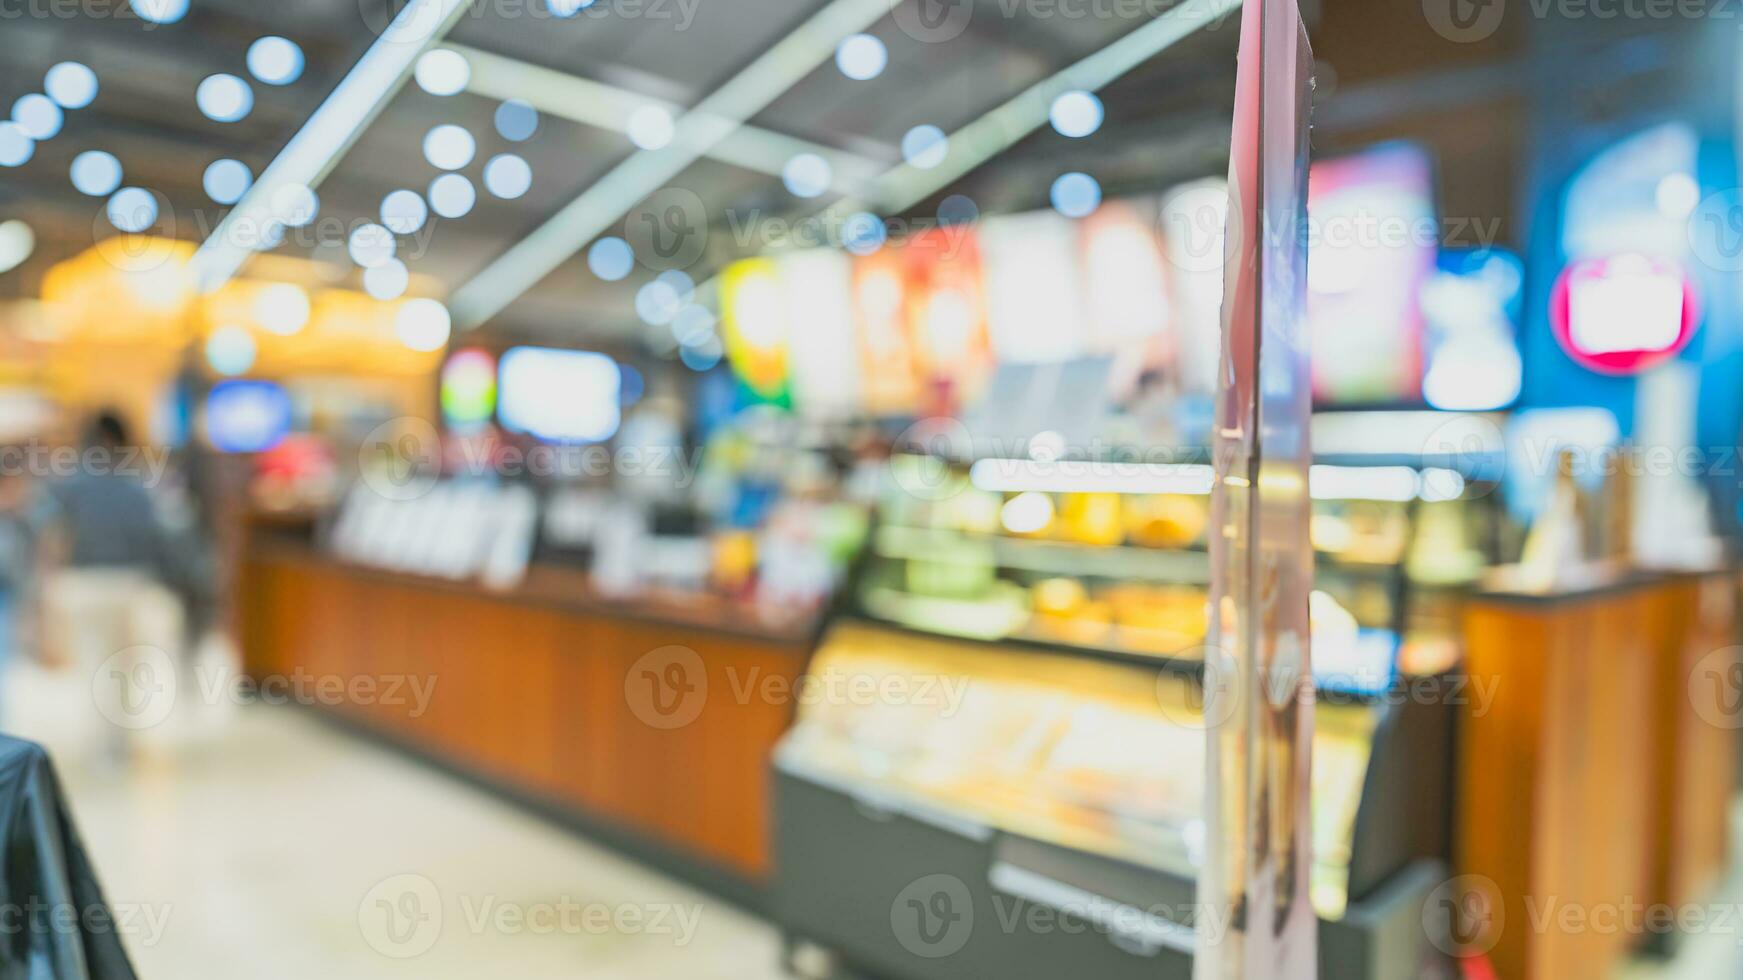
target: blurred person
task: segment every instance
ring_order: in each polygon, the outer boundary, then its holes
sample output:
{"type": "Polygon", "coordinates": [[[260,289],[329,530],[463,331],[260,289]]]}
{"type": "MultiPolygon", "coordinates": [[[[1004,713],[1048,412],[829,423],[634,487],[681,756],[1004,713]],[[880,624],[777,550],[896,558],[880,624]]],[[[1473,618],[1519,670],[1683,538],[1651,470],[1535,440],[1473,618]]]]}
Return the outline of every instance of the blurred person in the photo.
{"type": "Polygon", "coordinates": [[[106,411],[96,414],[86,431],[76,473],[49,483],[51,512],[46,546],[52,556],[42,589],[42,626],[45,660],[88,674],[96,704],[107,725],[109,748],[114,761],[124,761],[132,752],[131,732],[151,726],[161,709],[154,696],[175,688],[160,672],[173,669],[184,641],[184,611],[174,586],[181,577],[177,550],[143,479],[142,448],[133,443],[119,415],[106,411]]]}
{"type": "MultiPolygon", "coordinates": [[[[35,545],[41,529],[38,510],[33,507],[33,488],[28,475],[0,470],[0,692],[4,692],[6,672],[20,651],[28,646],[27,636],[29,621],[27,613],[33,606],[34,590],[38,577],[34,574],[38,551],[35,545]]],[[[0,696],[0,724],[4,723],[4,698],[0,696]]]]}

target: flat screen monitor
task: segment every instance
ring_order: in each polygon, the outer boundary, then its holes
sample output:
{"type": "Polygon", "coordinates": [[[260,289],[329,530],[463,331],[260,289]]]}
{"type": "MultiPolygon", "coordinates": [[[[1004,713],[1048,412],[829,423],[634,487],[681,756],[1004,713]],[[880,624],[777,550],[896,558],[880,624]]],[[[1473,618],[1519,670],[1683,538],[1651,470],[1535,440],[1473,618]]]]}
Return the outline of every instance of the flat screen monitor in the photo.
{"type": "Polygon", "coordinates": [[[514,347],[502,354],[498,369],[497,420],[508,431],[530,435],[547,442],[564,443],[600,442],[614,436],[620,423],[622,374],[615,360],[601,353],[536,347],[514,347]]]}
{"type": "Polygon", "coordinates": [[[218,452],[247,453],[261,452],[277,446],[292,429],[292,407],[290,398],[282,386],[273,382],[253,380],[219,382],[210,390],[205,402],[205,428],[208,441],[218,452]]]}

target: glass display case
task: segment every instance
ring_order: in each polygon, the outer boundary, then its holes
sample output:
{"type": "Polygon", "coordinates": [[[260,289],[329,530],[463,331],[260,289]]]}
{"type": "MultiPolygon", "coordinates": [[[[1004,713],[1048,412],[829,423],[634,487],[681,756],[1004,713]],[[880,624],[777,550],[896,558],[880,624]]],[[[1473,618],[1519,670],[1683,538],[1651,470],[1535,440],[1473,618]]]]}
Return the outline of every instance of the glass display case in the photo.
{"type": "MultiPolygon", "coordinates": [[[[1071,880],[1077,895],[1104,895],[1129,873],[1190,891],[1202,860],[1204,768],[1203,661],[1216,653],[1206,638],[1210,467],[1201,461],[1144,464],[982,459],[970,463],[899,454],[891,459],[872,533],[845,611],[830,627],[809,671],[817,691],[876,691],[875,698],[820,697],[804,703],[777,754],[777,847],[806,834],[824,793],[854,801],[831,831],[878,854],[886,827],[859,821],[867,812],[913,814],[999,849],[1014,840],[1051,848],[1051,867],[1097,868],[1071,880]]],[[[1456,661],[1456,598],[1488,562],[1492,537],[1486,485],[1437,467],[1336,462],[1312,469],[1316,587],[1310,599],[1317,708],[1314,746],[1312,898],[1334,949],[1374,942],[1389,929],[1422,947],[1421,906],[1408,930],[1371,906],[1391,902],[1445,859],[1451,711],[1445,700],[1421,693],[1456,661]]],[[[806,908],[831,859],[798,845],[779,861],[782,908],[793,910],[795,934],[876,958],[806,908]]],[[[1183,916],[1153,915],[1133,968],[1152,976],[1169,948],[1190,962],[1193,931],[1188,902],[1183,916]]],[[[1028,874],[974,868],[980,852],[969,848],[952,874],[964,880],[1034,881],[1028,874]]]]}
{"type": "MultiPolygon", "coordinates": [[[[1207,598],[1210,467],[1205,463],[1040,462],[986,459],[959,466],[927,456],[893,457],[856,595],[862,616],[921,632],[986,640],[1015,640],[1138,661],[1201,663],[1208,620],[1207,598]]],[[[1421,674],[1444,668],[1457,653],[1451,641],[1456,600],[1498,556],[1501,517],[1490,498],[1493,486],[1442,466],[1317,463],[1311,471],[1317,576],[1312,608],[1319,672],[1326,685],[1367,689],[1390,682],[1395,661],[1421,674]]]]}

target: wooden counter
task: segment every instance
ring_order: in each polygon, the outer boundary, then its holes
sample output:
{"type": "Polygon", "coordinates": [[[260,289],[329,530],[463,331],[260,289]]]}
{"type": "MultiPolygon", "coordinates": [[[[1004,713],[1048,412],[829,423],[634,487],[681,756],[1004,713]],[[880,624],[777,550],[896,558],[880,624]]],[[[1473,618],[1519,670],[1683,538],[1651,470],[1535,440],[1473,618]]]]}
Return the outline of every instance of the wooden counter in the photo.
{"type": "Polygon", "coordinates": [[[1472,677],[1494,684],[1495,697],[1485,713],[1468,706],[1460,722],[1455,864],[1460,874],[1487,880],[1485,898],[1501,902],[1488,930],[1467,925],[1479,949],[1489,948],[1498,976],[1511,980],[1609,976],[1623,955],[1655,938],[1642,928],[1616,927],[1605,917],[1627,913],[1631,907],[1698,902],[1726,863],[1729,801],[1735,789],[1737,731],[1705,720],[1690,696],[1691,671],[1714,650],[1725,656],[1735,629],[1735,579],[1727,573],[1704,575],[1628,575],[1555,595],[1486,593],[1470,601],[1464,622],[1467,668],[1472,677]]]}
{"type": "Polygon", "coordinates": [[[792,720],[792,685],[802,674],[811,647],[808,623],[775,624],[726,618],[725,608],[649,601],[614,602],[588,590],[585,577],[569,570],[539,569],[511,593],[490,593],[480,587],[345,565],[305,547],[261,538],[251,544],[242,566],[240,630],[247,671],[254,679],[304,677],[362,679],[375,693],[367,697],[323,700],[318,706],[457,770],[671,854],[711,878],[744,884],[753,892],[770,874],[769,761],[775,742],[792,720]],[[410,681],[434,686],[420,714],[410,681]]]}
{"type": "Polygon", "coordinates": [[[1659,706],[1649,738],[1654,748],[1653,772],[1655,783],[1651,789],[1654,846],[1648,901],[1674,906],[1710,901],[1728,864],[1730,816],[1736,783],[1742,705],[1728,699],[1743,693],[1736,688],[1738,580],[1732,574],[1675,575],[1657,592],[1651,633],[1656,642],[1653,684],[1659,706]]]}

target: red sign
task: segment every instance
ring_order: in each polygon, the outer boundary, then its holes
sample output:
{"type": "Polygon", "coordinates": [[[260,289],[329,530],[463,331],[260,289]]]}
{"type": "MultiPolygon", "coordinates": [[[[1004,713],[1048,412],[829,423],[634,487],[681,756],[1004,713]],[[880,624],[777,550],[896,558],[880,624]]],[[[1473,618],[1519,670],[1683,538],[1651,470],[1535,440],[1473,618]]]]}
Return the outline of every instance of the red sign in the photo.
{"type": "Polygon", "coordinates": [[[1691,341],[1700,321],[1699,301],[1694,284],[1677,262],[1641,255],[1631,254],[1576,261],[1563,270],[1552,291],[1550,317],[1554,338],[1575,361],[1595,372],[1616,376],[1636,374],[1673,357],[1691,341]]]}

